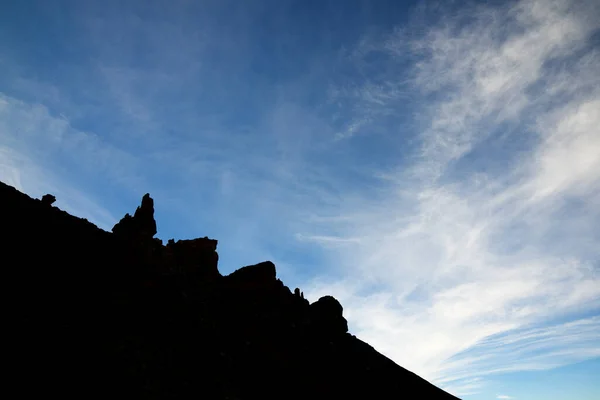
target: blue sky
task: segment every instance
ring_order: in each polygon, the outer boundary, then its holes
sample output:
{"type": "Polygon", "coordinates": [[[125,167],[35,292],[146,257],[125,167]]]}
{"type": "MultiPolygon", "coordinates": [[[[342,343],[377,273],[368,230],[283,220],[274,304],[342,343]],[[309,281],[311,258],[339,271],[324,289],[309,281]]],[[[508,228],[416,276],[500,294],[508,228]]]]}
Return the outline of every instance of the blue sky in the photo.
{"type": "Polygon", "coordinates": [[[600,77],[600,8],[595,1],[434,2],[362,1],[19,1],[4,1],[0,7],[0,179],[35,197],[53,192],[59,206],[108,230],[149,191],[154,198],[160,239],[208,236],[218,239],[222,273],[268,259],[276,262],[279,277],[290,287],[301,287],[311,301],[329,293],[341,300],[351,331],[403,366],[465,399],[599,399],[600,387],[593,377],[600,374],[600,77]]]}

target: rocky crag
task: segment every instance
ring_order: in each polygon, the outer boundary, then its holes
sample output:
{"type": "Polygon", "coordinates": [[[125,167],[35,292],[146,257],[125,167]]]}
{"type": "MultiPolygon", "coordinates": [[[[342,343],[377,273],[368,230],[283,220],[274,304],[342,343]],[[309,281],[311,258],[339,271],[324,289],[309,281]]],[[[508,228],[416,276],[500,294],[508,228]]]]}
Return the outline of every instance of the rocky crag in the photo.
{"type": "Polygon", "coordinates": [[[364,399],[368,398],[427,399],[457,399],[396,364],[350,333],[340,303],[333,297],[325,296],[310,305],[298,288],[292,291],[277,278],[275,265],[268,261],[244,267],[224,277],[218,270],[217,240],[206,238],[163,242],[156,238],[153,200],[147,193],[133,215],[126,214],[108,233],[53,206],[55,197],[47,194],[40,200],[34,199],[0,182],[1,261],[8,302],[5,323],[5,391],[12,393],[10,398],[29,398],[58,395],[63,398],[109,398],[285,399],[364,399]]]}

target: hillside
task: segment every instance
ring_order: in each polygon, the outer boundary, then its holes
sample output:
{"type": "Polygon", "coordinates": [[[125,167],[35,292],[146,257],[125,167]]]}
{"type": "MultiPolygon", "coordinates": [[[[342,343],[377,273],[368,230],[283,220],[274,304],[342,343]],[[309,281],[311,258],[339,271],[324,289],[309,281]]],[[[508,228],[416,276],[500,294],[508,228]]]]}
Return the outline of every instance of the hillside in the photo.
{"type": "Polygon", "coordinates": [[[34,199],[0,182],[1,253],[8,303],[6,337],[8,372],[4,376],[18,398],[54,395],[84,399],[92,397],[239,399],[340,399],[390,398],[457,399],[398,365],[349,333],[342,307],[336,299],[328,295],[309,305],[299,288],[292,291],[277,278],[275,265],[268,261],[244,267],[224,277],[218,270],[217,240],[206,238],[163,242],[155,237],[156,231],[152,198],[146,194],[133,215],[126,215],[109,233],[52,205],[52,196],[34,199]]]}

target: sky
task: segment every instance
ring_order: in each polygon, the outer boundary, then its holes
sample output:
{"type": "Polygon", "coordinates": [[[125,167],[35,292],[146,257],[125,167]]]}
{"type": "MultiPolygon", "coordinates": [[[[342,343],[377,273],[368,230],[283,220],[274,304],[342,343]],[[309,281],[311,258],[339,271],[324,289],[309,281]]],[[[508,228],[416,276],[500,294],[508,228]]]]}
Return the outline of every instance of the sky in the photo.
{"type": "Polygon", "coordinates": [[[311,302],[328,293],[341,300],[351,332],[406,368],[463,399],[593,400],[600,395],[600,306],[600,3],[594,0],[457,1],[423,2],[331,0],[172,1],[55,1],[7,0],[0,2],[0,179],[35,198],[51,192],[57,199],[55,205],[108,230],[127,212],[132,213],[147,191],[154,197],[159,239],[217,238],[221,272],[227,274],[242,266],[272,259],[279,277],[289,288],[300,287],[311,302]]]}

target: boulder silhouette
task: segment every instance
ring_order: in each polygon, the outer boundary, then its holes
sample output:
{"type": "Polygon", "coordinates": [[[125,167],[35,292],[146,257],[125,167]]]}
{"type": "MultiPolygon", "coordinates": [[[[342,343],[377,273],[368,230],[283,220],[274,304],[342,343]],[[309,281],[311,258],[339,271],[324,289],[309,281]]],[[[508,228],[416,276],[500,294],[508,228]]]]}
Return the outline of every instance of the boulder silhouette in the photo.
{"type": "Polygon", "coordinates": [[[56,201],[56,197],[54,195],[50,194],[45,194],[41,199],[42,204],[50,206],[51,205],[56,201]]]}
{"type": "Polygon", "coordinates": [[[311,319],[320,332],[330,334],[344,334],[349,331],[347,321],[343,316],[343,308],[337,299],[328,295],[322,297],[314,303],[310,304],[310,311],[311,319]]]}

